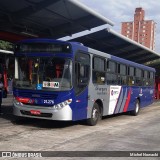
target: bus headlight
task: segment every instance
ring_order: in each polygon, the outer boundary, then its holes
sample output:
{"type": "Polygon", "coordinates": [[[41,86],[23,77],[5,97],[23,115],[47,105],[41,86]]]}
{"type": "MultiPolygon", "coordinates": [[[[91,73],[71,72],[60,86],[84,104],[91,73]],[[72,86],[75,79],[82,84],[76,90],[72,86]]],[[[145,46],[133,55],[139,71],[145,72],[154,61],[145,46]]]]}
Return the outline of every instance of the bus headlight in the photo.
{"type": "Polygon", "coordinates": [[[58,110],[59,110],[68,105],[72,102],[72,99],[69,99],[65,101],[60,103],[53,106],[53,109],[58,110]]]}
{"type": "Polygon", "coordinates": [[[15,105],[23,106],[23,103],[20,102],[17,98],[18,97],[14,97],[13,99],[13,103],[17,104],[15,105]]]}

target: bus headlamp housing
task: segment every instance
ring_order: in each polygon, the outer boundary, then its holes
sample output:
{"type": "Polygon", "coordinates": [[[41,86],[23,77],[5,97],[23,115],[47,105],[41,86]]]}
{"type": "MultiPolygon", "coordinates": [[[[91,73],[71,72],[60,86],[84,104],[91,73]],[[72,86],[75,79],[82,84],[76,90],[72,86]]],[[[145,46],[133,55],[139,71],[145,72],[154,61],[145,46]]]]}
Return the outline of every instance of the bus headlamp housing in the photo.
{"type": "Polygon", "coordinates": [[[13,100],[13,101],[16,105],[23,106],[23,103],[19,101],[19,98],[18,97],[14,97],[13,100]]]}
{"type": "Polygon", "coordinates": [[[65,101],[57,104],[53,106],[53,109],[58,110],[59,110],[68,105],[72,102],[72,99],[69,99],[65,101]]]}

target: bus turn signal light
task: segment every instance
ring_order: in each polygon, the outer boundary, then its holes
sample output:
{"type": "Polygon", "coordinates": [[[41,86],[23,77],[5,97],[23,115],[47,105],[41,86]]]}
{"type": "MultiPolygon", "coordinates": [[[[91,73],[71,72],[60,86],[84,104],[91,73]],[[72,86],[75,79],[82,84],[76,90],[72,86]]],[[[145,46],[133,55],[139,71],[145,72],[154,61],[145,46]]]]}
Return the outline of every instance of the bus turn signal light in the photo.
{"type": "Polygon", "coordinates": [[[28,98],[15,97],[15,99],[19,102],[24,103],[28,103],[30,99],[28,98]]]}

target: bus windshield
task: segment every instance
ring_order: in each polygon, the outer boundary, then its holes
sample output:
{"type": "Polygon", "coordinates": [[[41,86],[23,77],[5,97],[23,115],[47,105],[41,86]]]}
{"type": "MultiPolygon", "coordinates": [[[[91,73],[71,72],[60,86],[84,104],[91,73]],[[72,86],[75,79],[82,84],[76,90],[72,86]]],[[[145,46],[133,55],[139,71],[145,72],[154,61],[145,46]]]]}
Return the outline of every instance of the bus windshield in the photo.
{"type": "Polygon", "coordinates": [[[16,69],[15,76],[14,87],[24,89],[44,90],[51,91],[62,91],[71,89],[72,85],[72,80],[71,76],[72,68],[72,62],[71,60],[67,58],[49,57],[16,57],[15,66],[15,71],[16,69]]]}

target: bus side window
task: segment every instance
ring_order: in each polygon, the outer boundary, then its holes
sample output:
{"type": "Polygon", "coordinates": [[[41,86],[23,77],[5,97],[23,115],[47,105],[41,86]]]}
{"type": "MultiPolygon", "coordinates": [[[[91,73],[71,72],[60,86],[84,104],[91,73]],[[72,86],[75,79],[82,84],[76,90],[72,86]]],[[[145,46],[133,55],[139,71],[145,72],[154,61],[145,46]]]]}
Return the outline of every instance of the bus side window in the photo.
{"type": "Polygon", "coordinates": [[[136,84],[137,86],[141,86],[142,84],[142,79],[141,81],[142,75],[142,70],[138,68],[136,68],[135,71],[136,80],[136,84]]]}
{"type": "Polygon", "coordinates": [[[134,72],[135,68],[130,66],[128,68],[128,85],[131,86],[135,85],[135,81],[134,77],[135,71],[134,72]]]}
{"type": "Polygon", "coordinates": [[[117,63],[113,61],[108,60],[110,61],[108,61],[107,59],[107,63],[106,67],[107,65],[106,81],[108,85],[117,85],[117,63]]]}
{"type": "Polygon", "coordinates": [[[100,84],[105,84],[105,59],[104,59],[100,57],[93,57],[93,75],[92,80],[93,78],[93,83],[100,84]]]}
{"type": "Polygon", "coordinates": [[[118,69],[118,78],[117,76],[118,80],[118,85],[127,85],[127,66],[125,64],[121,64],[121,63],[117,65],[118,69]]]}
{"type": "Polygon", "coordinates": [[[149,76],[150,86],[153,86],[154,84],[154,73],[153,72],[149,72],[149,76]]]}

